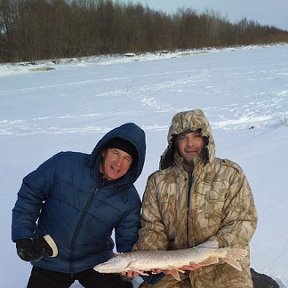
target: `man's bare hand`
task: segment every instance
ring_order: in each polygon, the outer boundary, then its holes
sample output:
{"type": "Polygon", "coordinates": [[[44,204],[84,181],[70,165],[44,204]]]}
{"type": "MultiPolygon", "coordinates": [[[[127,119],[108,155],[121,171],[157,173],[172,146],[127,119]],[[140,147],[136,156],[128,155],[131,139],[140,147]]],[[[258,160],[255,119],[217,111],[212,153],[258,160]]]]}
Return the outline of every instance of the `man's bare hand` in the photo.
{"type": "Polygon", "coordinates": [[[190,265],[186,265],[180,268],[179,270],[182,270],[187,271],[185,270],[192,271],[197,270],[201,268],[201,265],[199,265],[195,263],[190,263],[190,265]]]}
{"type": "Polygon", "coordinates": [[[195,263],[190,263],[190,265],[187,265],[183,266],[178,269],[171,269],[167,270],[155,269],[152,270],[153,273],[157,274],[162,272],[163,273],[167,276],[169,275],[173,275],[175,272],[176,271],[191,271],[196,270],[201,268],[201,265],[199,265],[195,263]]]}
{"type": "MultiPolygon", "coordinates": [[[[151,270],[152,274],[157,274],[162,273],[167,276],[171,276],[175,274],[176,271],[193,271],[201,268],[201,265],[199,265],[195,263],[191,263],[190,265],[186,265],[181,267],[178,269],[166,269],[168,270],[155,269],[151,270]]],[[[138,272],[132,271],[127,271],[120,274],[123,276],[132,279],[140,275],[144,275],[147,274],[143,271],[138,272]]]]}
{"type": "Polygon", "coordinates": [[[138,276],[139,274],[138,272],[132,271],[128,270],[130,271],[123,272],[120,274],[124,277],[126,277],[132,279],[138,276]]]}

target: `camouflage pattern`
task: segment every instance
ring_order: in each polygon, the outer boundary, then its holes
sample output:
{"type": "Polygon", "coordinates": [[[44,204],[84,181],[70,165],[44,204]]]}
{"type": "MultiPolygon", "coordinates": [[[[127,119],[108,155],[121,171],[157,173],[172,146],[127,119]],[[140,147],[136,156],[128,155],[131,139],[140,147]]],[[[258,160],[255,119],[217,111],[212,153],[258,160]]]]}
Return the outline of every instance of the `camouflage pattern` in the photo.
{"type": "MultiPolygon", "coordinates": [[[[139,231],[139,238],[133,250],[159,250],[182,249],[196,246],[208,240],[217,240],[220,246],[239,247],[249,249],[249,243],[255,231],[257,222],[257,215],[251,190],[247,179],[240,166],[230,160],[215,158],[215,145],[210,125],[204,114],[201,110],[193,110],[176,114],[173,118],[168,135],[168,146],[175,134],[201,129],[201,135],[209,139],[207,146],[209,155],[208,162],[204,162],[200,156],[195,162],[193,173],[193,182],[189,197],[189,180],[188,173],[182,168],[182,159],[175,151],[174,156],[174,164],[166,169],[157,171],[148,178],[147,185],[143,197],[142,216],[142,225],[139,231]]],[[[213,265],[185,273],[183,281],[179,282],[169,276],[163,277],[157,284],[151,285],[143,283],[141,287],[146,288],[190,287],[197,288],[253,288],[250,271],[249,252],[247,256],[240,261],[242,273],[226,264],[213,265]]]]}

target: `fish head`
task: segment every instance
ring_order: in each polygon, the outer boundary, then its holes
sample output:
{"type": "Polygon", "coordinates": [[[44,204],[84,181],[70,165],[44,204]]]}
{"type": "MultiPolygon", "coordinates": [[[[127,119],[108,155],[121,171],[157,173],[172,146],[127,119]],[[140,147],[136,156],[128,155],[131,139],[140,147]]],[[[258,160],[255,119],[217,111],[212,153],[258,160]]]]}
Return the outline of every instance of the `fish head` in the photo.
{"type": "Polygon", "coordinates": [[[123,257],[122,258],[120,254],[119,256],[116,256],[103,263],[101,263],[95,266],[93,269],[98,272],[103,273],[118,273],[129,270],[128,268],[130,263],[130,262],[129,258],[123,257]]]}

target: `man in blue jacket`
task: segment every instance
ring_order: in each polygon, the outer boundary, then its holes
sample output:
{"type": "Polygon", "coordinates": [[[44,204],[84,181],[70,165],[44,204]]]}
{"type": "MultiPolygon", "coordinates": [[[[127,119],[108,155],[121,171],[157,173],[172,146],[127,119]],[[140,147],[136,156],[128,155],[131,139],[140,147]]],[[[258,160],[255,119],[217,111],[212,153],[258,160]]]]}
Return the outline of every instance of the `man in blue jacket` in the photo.
{"type": "Polygon", "coordinates": [[[90,288],[114,287],[121,288],[132,287],[131,281],[117,274],[101,274],[93,270],[94,266],[113,257],[114,243],[111,236],[114,229],[117,252],[129,252],[138,236],[137,232],[140,224],[140,199],[134,184],[141,173],[144,164],[146,148],[144,131],[134,123],[126,123],[108,132],[98,143],[90,155],[78,152],[60,152],[46,161],[35,170],[26,176],[18,193],[18,197],[12,212],[12,239],[16,244],[17,252],[20,258],[26,261],[30,261],[33,266],[27,288],[69,288],[76,279],[85,287],[90,288]]]}

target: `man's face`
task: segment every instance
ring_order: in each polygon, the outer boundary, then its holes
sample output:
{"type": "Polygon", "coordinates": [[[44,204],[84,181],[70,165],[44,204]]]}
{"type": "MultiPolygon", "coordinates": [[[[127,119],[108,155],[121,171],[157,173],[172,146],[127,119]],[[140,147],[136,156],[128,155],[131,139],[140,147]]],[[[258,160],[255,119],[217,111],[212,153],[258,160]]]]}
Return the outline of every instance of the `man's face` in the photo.
{"type": "Polygon", "coordinates": [[[178,134],[177,139],[178,150],[180,155],[183,159],[184,168],[186,166],[194,166],[194,163],[193,158],[199,155],[204,147],[205,146],[205,142],[203,137],[197,132],[190,132],[186,133],[178,134]]]}
{"type": "Polygon", "coordinates": [[[115,148],[108,148],[102,152],[103,159],[101,165],[100,170],[103,175],[103,179],[104,178],[110,181],[111,180],[115,180],[120,178],[125,175],[131,166],[133,161],[132,157],[129,154],[122,150],[115,148]]]}

